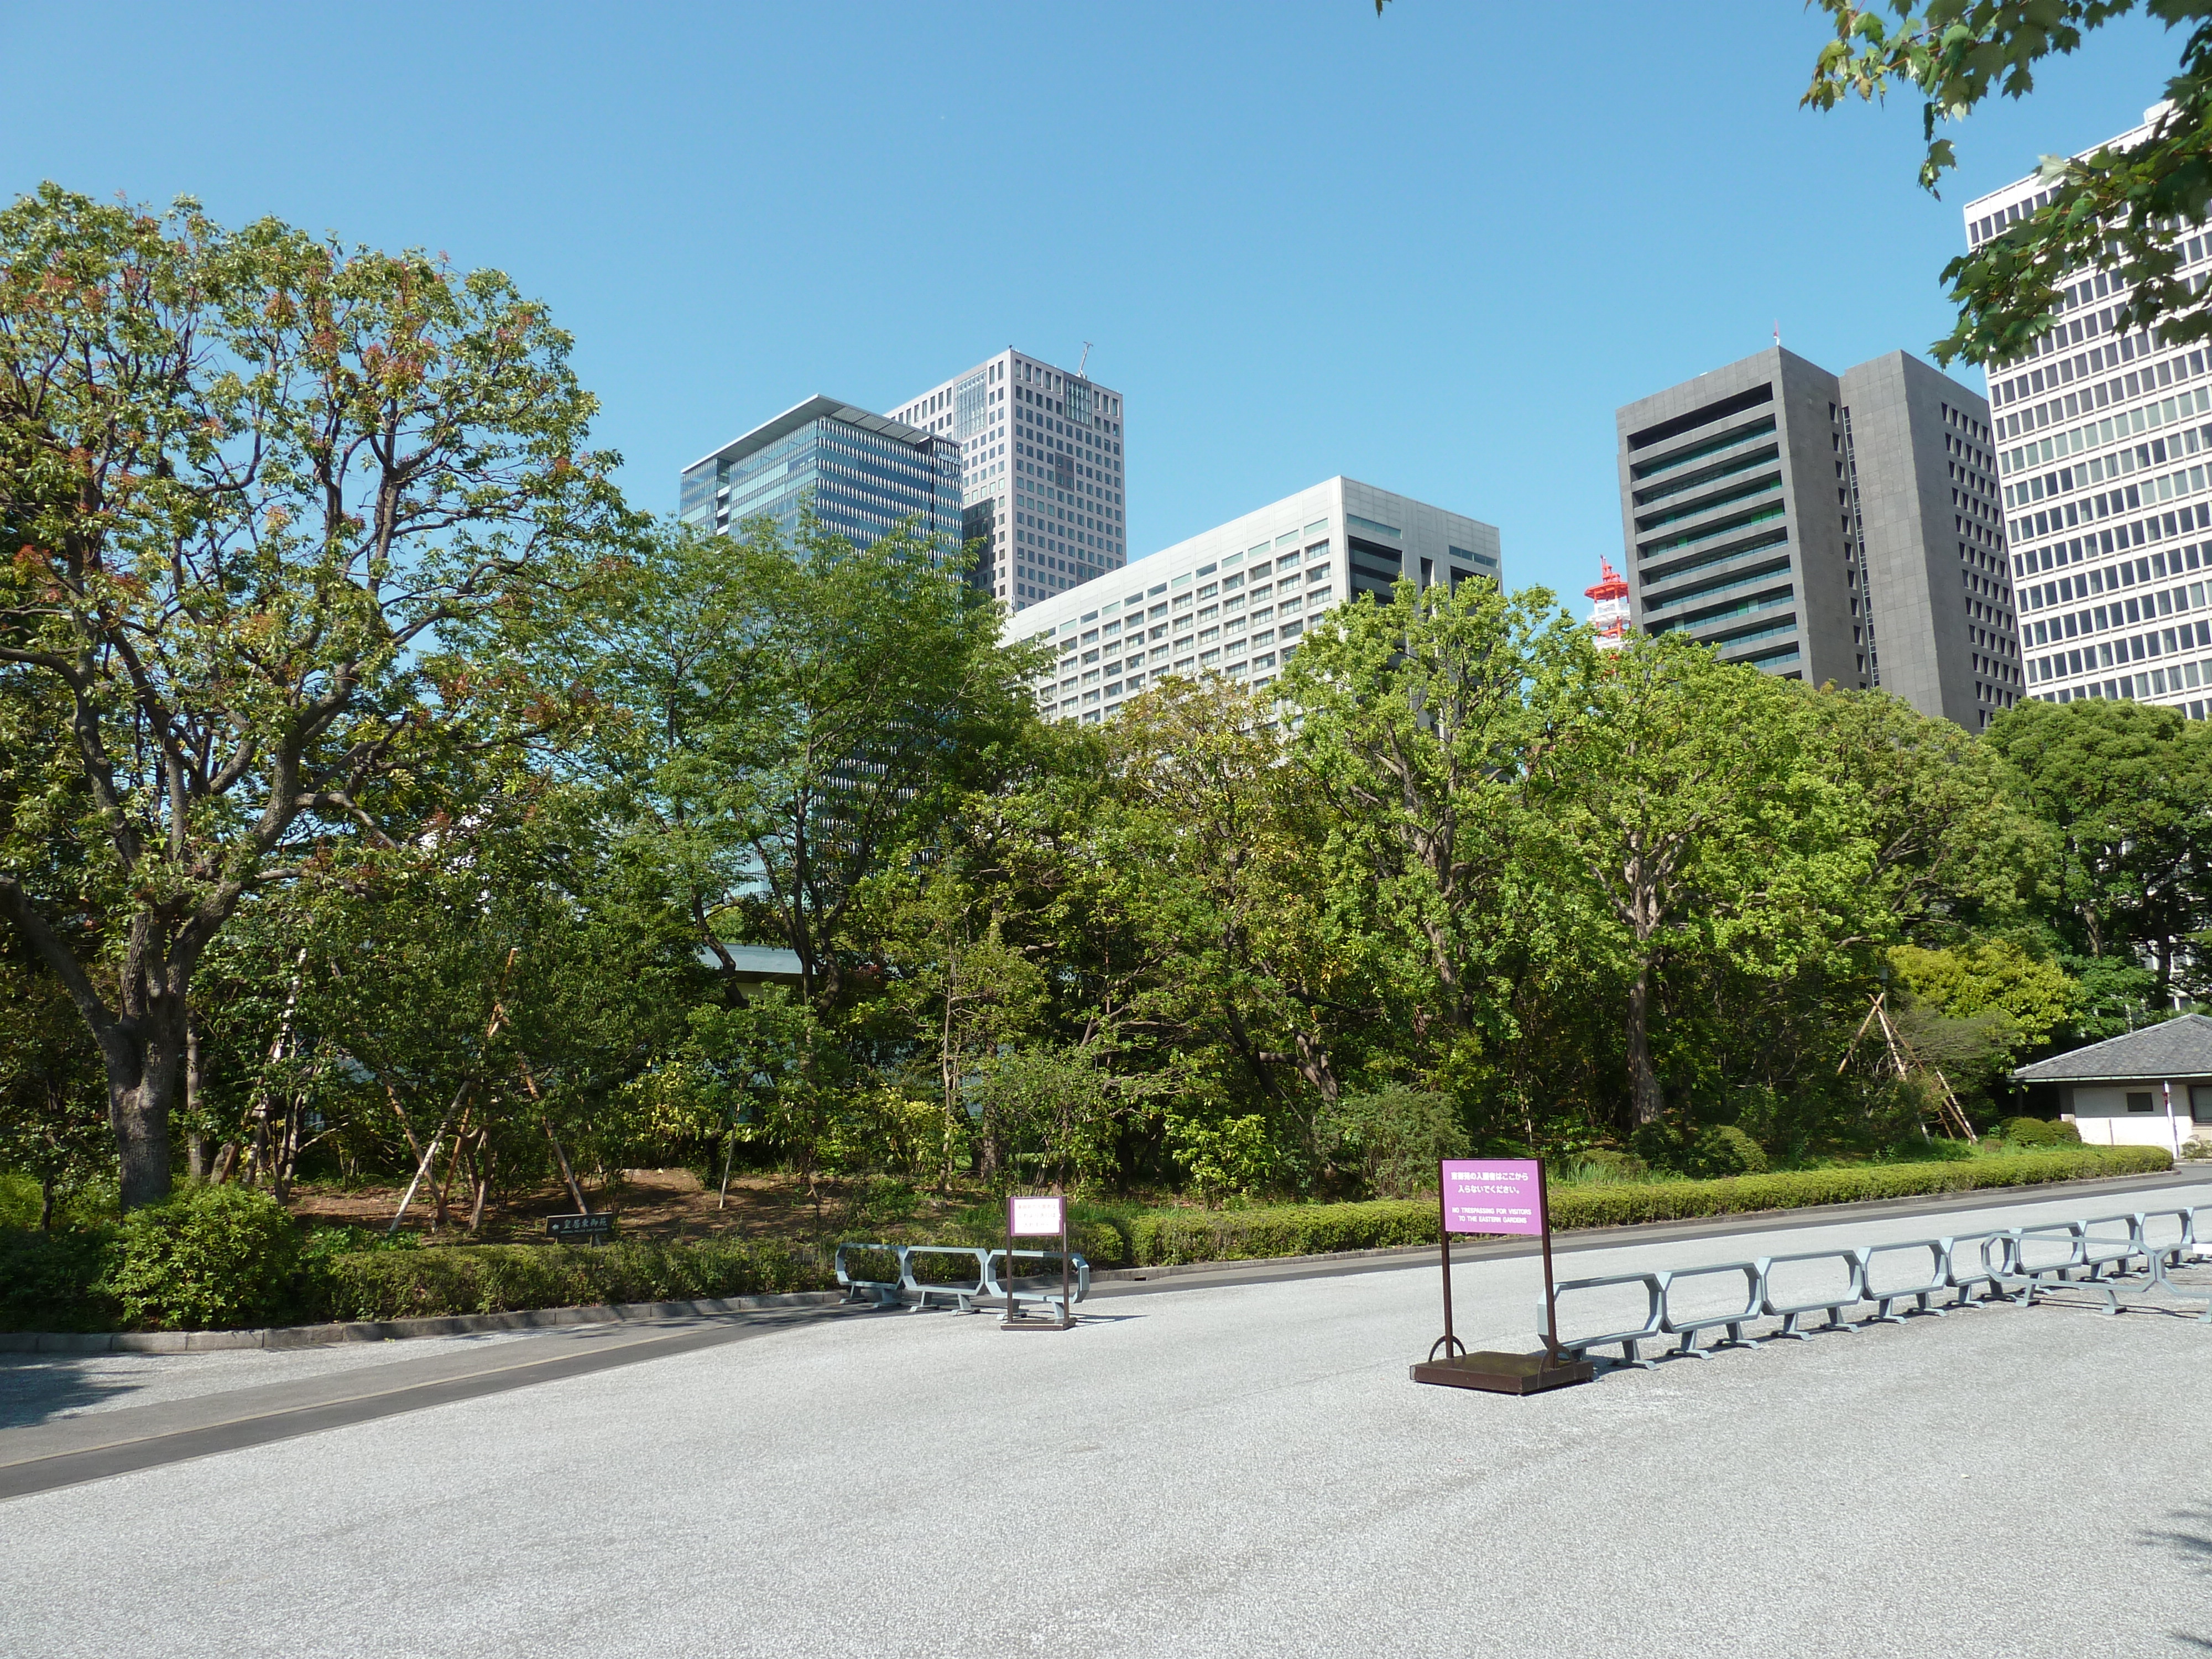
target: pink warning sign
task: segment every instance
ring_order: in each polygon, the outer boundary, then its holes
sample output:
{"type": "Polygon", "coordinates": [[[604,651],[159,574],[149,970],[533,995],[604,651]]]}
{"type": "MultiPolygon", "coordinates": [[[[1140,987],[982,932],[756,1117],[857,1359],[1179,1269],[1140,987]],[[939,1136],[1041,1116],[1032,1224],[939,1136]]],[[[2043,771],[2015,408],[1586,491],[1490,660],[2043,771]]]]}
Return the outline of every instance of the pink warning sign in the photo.
{"type": "Polygon", "coordinates": [[[1543,1231],[1540,1189],[1540,1164],[1535,1160],[1454,1159],[1440,1162],[1444,1231],[1452,1234],[1487,1234],[1540,1235],[1543,1231]]]}

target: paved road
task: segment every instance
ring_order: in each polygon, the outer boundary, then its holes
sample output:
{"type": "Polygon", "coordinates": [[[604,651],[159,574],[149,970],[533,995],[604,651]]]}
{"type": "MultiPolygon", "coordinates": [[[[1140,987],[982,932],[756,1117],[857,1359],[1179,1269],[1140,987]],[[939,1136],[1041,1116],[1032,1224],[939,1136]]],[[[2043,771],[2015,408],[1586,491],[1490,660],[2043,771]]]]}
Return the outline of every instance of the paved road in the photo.
{"type": "MultiPolygon", "coordinates": [[[[898,1315],[809,1322],[0,1503],[0,1654],[616,1655],[1521,1655],[2052,1656],[2201,1653],[2212,1646],[2212,1328],[2174,1316],[2004,1307],[1607,1375],[1595,1385],[1523,1401],[1411,1385],[1404,1370],[1436,1334],[1435,1273],[1415,1266],[1369,1274],[1115,1297],[1073,1334],[1010,1336],[986,1318],[898,1315]]],[[[1916,1235],[1927,1223],[1902,1218],[1577,1255],[1575,1274],[1916,1235]]],[[[1462,1330],[1480,1346],[1527,1346],[1534,1264],[1493,1258],[1461,1270],[1462,1330]]],[[[2060,1198],[1946,1217],[1944,1231],[2114,1208],[2060,1198]]],[[[356,1364],[356,1391],[373,1390],[380,1366],[356,1364]]],[[[502,1364],[535,1350],[536,1338],[501,1345],[502,1364]]],[[[2205,1188],[2159,1199],[2212,1202],[2205,1188]]]]}

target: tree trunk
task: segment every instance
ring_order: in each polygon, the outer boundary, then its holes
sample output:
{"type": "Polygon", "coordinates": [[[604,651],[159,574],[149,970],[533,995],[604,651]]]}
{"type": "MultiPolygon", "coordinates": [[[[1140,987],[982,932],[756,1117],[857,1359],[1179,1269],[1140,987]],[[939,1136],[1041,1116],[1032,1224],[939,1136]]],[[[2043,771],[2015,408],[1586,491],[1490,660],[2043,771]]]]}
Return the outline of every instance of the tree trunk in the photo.
{"type": "Polygon", "coordinates": [[[40,1231],[51,1231],[55,1208],[54,1178],[51,1172],[43,1172],[40,1176],[40,1211],[39,1226],[40,1231]]]}
{"type": "Polygon", "coordinates": [[[1648,964],[1641,968],[1630,992],[1627,1041],[1635,1123],[1638,1127],[1660,1121],[1665,1108],[1663,1092],[1650,1055],[1650,971],[1648,964]]]}
{"type": "Polygon", "coordinates": [[[198,1110],[203,1081],[200,1024],[197,1016],[188,1011],[186,1018],[186,1053],[185,1079],[185,1109],[187,1121],[186,1135],[187,1169],[191,1179],[197,1183],[208,1179],[208,1141],[198,1110]]]}
{"type": "Polygon", "coordinates": [[[151,999],[143,1015],[114,1022],[100,1036],[107,1082],[109,1123],[117,1140],[120,1169],[120,1207],[125,1212],[164,1201],[171,1189],[171,1118],[184,1068],[185,1042],[180,998],[172,995],[151,999]]]}

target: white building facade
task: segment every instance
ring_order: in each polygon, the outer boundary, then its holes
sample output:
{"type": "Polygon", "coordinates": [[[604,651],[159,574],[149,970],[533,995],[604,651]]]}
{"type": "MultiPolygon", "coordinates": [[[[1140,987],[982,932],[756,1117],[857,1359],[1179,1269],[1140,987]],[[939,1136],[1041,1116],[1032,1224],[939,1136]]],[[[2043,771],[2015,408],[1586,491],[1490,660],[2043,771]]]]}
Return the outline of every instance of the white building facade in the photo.
{"type": "Polygon", "coordinates": [[[1168,675],[1217,674],[1258,688],[1269,684],[1315,619],[1360,592],[1387,596],[1401,574],[1423,586],[1500,575],[1500,536],[1494,526],[1339,476],[1145,558],[1127,569],[1045,599],[1007,617],[1006,638],[1049,640],[1056,646],[1056,664],[1032,686],[1046,718],[1096,723],[1114,714],[1126,701],[1168,675]]]}
{"type": "Polygon", "coordinates": [[[894,417],[961,444],[965,538],[980,544],[973,578],[978,585],[1017,611],[1127,564],[1123,398],[1118,392],[1008,348],[899,407],[894,417]]]}
{"type": "MultiPolygon", "coordinates": [[[[2212,614],[2206,591],[2212,567],[2212,380],[2204,349],[2166,346],[2155,331],[2115,335],[2112,313],[2127,290],[2106,272],[2082,270],[2064,283],[2059,324],[2026,356],[1988,370],[1996,455],[2010,541],[2028,693],[2049,702],[2117,697],[2169,706],[2202,720],[2212,694],[2212,614]]],[[[2048,200],[2051,190],[2031,176],[1966,204],[1967,244],[1976,248],[2048,200]]],[[[2173,243],[2200,290],[2212,276],[2212,234],[2180,226],[2173,243]]],[[[2143,125],[2111,141],[2122,149],[2148,136],[2152,111],[2143,125]]]]}

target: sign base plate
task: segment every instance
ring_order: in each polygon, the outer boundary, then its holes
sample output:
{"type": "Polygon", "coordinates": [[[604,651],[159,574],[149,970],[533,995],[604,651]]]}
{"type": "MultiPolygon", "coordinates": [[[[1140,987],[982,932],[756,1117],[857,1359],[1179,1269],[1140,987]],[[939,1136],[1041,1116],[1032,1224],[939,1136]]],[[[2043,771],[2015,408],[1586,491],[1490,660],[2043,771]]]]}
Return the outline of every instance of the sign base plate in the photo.
{"type": "Polygon", "coordinates": [[[1522,1395],[1589,1382],[1594,1375],[1594,1364],[1589,1359],[1554,1362],[1549,1353],[1540,1351],[1531,1353],[1487,1352],[1468,1353],[1411,1365],[1408,1371],[1413,1382],[1522,1395]]]}
{"type": "Polygon", "coordinates": [[[1016,1317],[1001,1319],[999,1328],[1009,1331],[1060,1331],[1075,1328],[1076,1321],[1044,1318],[1016,1317]]]}

